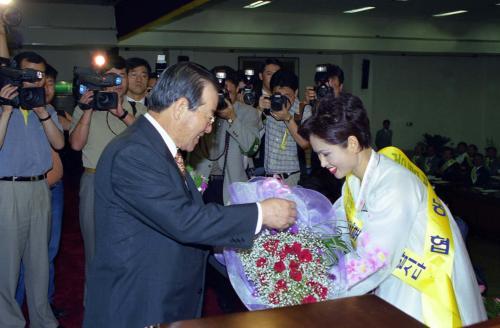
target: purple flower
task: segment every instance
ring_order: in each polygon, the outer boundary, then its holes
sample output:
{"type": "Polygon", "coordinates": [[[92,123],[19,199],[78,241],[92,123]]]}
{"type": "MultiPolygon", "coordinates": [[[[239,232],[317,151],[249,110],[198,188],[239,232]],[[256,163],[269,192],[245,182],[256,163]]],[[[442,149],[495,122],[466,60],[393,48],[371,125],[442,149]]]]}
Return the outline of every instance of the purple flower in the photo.
{"type": "Polygon", "coordinates": [[[299,232],[299,228],[298,228],[297,224],[292,225],[291,228],[290,226],[288,230],[290,233],[295,235],[296,234],[299,232]]]}
{"type": "Polygon", "coordinates": [[[277,234],[277,230],[275,229],[271,229],[270,232],[271,235],[276,235],[277,234]]]}
{"type": "Polygon", "coordinates": [[[332,273],[329,273],[328,276],[329,279],[333,281],[336,280],[336,275],[332,273]]]}

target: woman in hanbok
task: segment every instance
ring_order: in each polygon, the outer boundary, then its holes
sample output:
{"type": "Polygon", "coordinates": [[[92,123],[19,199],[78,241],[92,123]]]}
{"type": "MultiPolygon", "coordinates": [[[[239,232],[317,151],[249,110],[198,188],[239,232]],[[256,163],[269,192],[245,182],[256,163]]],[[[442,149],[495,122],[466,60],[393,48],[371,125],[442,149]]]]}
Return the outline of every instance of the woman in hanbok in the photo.
{"type": "Polygon", "coordinates": [[[337,218],[346,218],[346,233],[351,241],[353,251],[345,256],[347,287],[343,297],[360,295],[372,292],[411,316],[431,327],[454,327],[473,324],[487,319],[478,286],[466,248],[458,227],[447,207],[435,194],[425,175],[396,147],[388,147],[377,153],[371,147],[371,137],[368,117],[360,99],[350,94],[342,94],[336,98],[332,97],[324,98],[319,102],[316,114],[304,123],[299,132],[305,138],[309,140],[323,167],[327,169],[338,179],[346,177],[341,196],[335,203],[337,218]]]}

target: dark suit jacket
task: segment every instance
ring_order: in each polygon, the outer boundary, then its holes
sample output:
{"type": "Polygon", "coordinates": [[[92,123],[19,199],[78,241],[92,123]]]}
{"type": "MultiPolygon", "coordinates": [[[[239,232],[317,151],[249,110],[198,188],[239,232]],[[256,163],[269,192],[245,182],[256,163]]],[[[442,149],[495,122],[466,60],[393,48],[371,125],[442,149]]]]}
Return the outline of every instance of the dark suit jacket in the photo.
{"type": "Polygon", "coordinates": [[[251,247],[254,236],[258,214],[256,203],[226,207],[214,204],[205,205],[191,178],[183,179],[172,156],[160,135],[145,117],[140,117],[136,122],[107,146],[98,163],[95,184],[96,251],[89,270],[84,322],[84,327],[142,327],[158,323],[198,317],[201,313],[204,277],[208,246],[251,247]]]}

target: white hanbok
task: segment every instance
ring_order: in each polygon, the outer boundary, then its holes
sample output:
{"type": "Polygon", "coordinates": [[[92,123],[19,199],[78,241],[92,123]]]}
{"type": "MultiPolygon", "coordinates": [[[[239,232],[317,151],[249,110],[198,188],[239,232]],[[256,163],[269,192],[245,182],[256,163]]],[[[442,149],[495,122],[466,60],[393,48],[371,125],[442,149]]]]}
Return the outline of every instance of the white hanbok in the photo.
{"type": "MultiPolygon", "coordinates": [[[[346,255],[345,261],[348,288],[343,296],[354,296],[373,292],[378,296],[420,321],[424,322],[422,310],[422,299],[421,292],[396,277],[392,273],[398,265],[404,249],[408,248],[420,256],[424,255],[424,242],[427,225],[427,190],[423,183],[412,172],[390,159],[373,151],[362,182],[353,175],[349,179],[349,185],[357,211],[356,217],[362,222],[362,231],[358,238],[356,250],[346,255]]],[[[472,266],[458,226],[447,208],[455,249],[452,277],[452,282],[461,319],[463,325],[470,325],[487,319],[484,307],[472,266]]],[[[335,206],[338,217],[346,218],[343,201],[346,189],[344,184],[341,197],[336,201],[335,206]]]]}

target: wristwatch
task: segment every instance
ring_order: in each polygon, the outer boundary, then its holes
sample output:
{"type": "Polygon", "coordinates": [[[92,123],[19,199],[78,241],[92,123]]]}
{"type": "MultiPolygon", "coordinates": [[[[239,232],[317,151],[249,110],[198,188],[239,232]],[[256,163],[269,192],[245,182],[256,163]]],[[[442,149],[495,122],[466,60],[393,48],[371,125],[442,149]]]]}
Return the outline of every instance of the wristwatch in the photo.
{"type": "Polygon", "coordinates": [[[124,120],[128,114],[128,111],[124,110],[123,114],[119,117],[117,117],[121,120],[124,120]]]}

